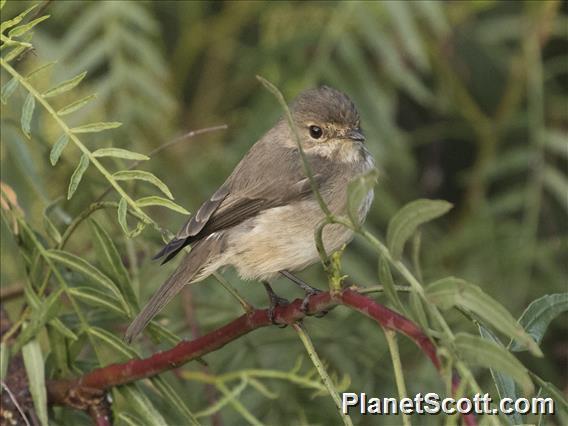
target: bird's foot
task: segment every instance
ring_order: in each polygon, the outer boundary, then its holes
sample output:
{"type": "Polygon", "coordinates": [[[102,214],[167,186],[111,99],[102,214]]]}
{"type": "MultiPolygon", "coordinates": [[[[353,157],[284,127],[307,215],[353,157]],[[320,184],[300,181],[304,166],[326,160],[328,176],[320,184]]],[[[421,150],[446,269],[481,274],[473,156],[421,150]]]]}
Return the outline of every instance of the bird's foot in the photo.
{"type": "MultiPolygon", "coordinates": [[[[307,314],[309,307],[309,299],[311,296],[322,292],[323,291],[308,284],[304,281],[295,275],[288,271],[284,270],[285,271],[280,271],[281,275],[287,278],[294,283],[304,290],[305,296],[300,307],[300,309],[303,313],[307,314]]],[[[314,315],[316,318],[320,318],[326,315],[329,311],[323,311],[314,315]]]]}
{"type": "Polygon", "coordinates": [[[280,306],[287,306],[290,302],[286,299],[281,297],[276,294],[268,282],[264,281],[263,280],[263,284],[267,293],[269,300],[269,304],[268,315],[270,320],[272,324],[277,325],[282,328],[284,328],[288,325],[279,323],[275,320],[275,309],[280,306]]]}
{"type": "MultiPolygon", "coordinates": [[[[300,309],[304,314],[309,315],[308,313],[309,309],[309,301],[310,297],[317,294],[322,293],[322,292],[323,291],[313,287],[312,286],[310,290],[305,290],[305,296],[300,307],[300,309]]],[[[312,315],[317,318],[321,318],[325,316],[329,311],[325,310],[312,315]]]]}

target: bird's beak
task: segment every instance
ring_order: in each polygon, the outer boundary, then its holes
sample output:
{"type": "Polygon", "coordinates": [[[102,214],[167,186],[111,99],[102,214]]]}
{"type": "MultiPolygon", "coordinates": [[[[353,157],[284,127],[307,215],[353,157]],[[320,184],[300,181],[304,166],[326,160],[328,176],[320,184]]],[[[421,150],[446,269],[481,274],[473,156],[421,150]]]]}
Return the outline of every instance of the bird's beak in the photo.
{"type": "Polygon", "coordinates": [[[365,142],[365,137],[361,132],[359,129],[351,129],[349,130],[348,130],[345,136],[349,139],[360,142],[365,142]]]}

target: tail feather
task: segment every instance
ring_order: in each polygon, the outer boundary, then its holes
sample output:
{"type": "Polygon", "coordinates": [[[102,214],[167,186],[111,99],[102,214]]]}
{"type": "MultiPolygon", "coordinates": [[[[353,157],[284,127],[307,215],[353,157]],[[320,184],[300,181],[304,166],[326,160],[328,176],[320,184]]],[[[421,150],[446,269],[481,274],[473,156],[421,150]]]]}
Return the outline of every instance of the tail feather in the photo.
{"type": "Polygon", "coordinates": [[[197,242],[178,267],[172,274],[152,296],[146,305],[130,325],[125,334],[124,339],[128,344],[144,329],[157,313],[163,309],[173,297],[179,293],[185,284],[191,283],[200,272],[208,260],[219,254],[222,245],[220,239],[208,239],[197,242]]]}
{"type": "Polygon", "coordinates": [[[160,250],[152,259],[156,260],[164,256],[166,256],[162,263],[163,264],[170,260],[172,258],[187,245],[190,243],[187,239],[173,239],[160,250]]]}

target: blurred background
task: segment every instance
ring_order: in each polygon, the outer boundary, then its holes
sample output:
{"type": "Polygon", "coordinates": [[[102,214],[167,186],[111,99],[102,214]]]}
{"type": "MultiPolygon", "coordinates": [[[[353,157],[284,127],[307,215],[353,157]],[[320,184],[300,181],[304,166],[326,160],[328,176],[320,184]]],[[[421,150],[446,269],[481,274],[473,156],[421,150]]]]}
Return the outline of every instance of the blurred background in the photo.
{"type": "MultiPolygon", "coordinates": [[[[534,298],[567,290],[568,130],[568,3],[556,1],[505,2],[485,0],[472,2],[401,1],[381,2],[325,2],[53,1],[40,4],[51,17],[36,28],[33,42],[36,50],[14,66],[23,73],[55,59],[57,63],[39,76],[37,84],[47,87],[87,69],[88,75],[72,98],[97,92],[97,99],[67,120],[72,125],[89,121],[123,121],[122,128],[88,137],[89,149],[110,145],[147,153],[189,131],[225,123],[229,128],[186,140],[160,152],[141,167],[153,172],[170,187],[178,204],[193,212],[224,180],[245,152],[282,114],[276,100],[254,77],[260,74],[280,88],[289,101],[303,89],[326,83],[350,94],[362,114],[362,126],[381,173],[374,202],[365,226],[383,239],[389,219],[402,205],[417,198],[445,199],[455,204],[448,215],[422,228],[420,261],[425,284],[451,274],[476,283],[518,317],[534,298]]],[[[60,133],[52,119],[39,112],[33,122],[36,136],[27,142],[18,126],[24,91],[10,99],[15,108],[2,107],[1,179],[14,189],[30,223],[42,227],[42,209],[66,193],[68,181],[80,155],[68,149],[56,168],[49,164],[49,150],[60,133]]],[[[383,336],[368,319],[338,308],[322,320],[308,319],[305,323],[321,356],[339,379],[349,378],[348,390],[386,397],[397,394],[389,355],[383,336]]],[[[289,370],[305,352],[293,329],[262,329],[206,357],[210,374],[250,368],[289,370]]],[[[238,399],[265,424],[335,424],[339,421],[331,400],[283,380],[265,383],[279,397],[274,401],[250,387],[238,399]]],[[[178,297],[161,316],[163,324],[185,339],[219,326],[240,314],[240,307],[212,277],[178,297]]],[[[150,228],[131,241],[122,235],[113,211],[103,211],[96,217],[113,236],[142,301],[146,300],[174,268],[176,261],[161,268],[149,260],[161,243],[160,235],[150,228]]],[[[520,353],[524,365],[562,389],[567,391],[568,323],[565,315],[551,325],[543,341],[544,360],[520,353]]],[[[409,341],[400,338],[403,365],[410,393],[444,390],[432,366],[409,341]]],[[[361,286],[378,285],[376,254],[363,241],[355,240],[343,255],[343,271],[361,286]]],[[[90,169],[73,200],[58,202],[53,219],[60,227],[103,194],[108,183],[90,169]]],[[[24,279],[23,267],[3,222],[1,282],[6,289],[24,279]]],[[[179,380],[176,385],[190,407],[203,409],[214,399],[197,380],[179,380]]],[[[223,274],[252,304],[266,306],[264,290],[256,283],[242,283],[231,269],[223,274]]],[[[68,250],[96,262],[87,226],[70,240],[68,250]]],[[[187,218],[164,208],[153,208],[150,216],[175,233],[187,218]]],[[[239,411],[227,406],[216,416],[201,419],[214,424],[244,424],[239,411]]],[[[120,335],[127,324],[92,309],[90,319],[120,335]]],[[[310,283],[325,289],[326,278],[319,264],[300,274],[310,283]]],[[[355,416],[357,424],[400,424],[400,419],[355,416]]],[[[16,15],[31,2],[8,2],[2,11],[3,19],[16,15]]],[[[281,279],[274,284],[278,293],[294,299],[302,294],[281,279]]],[[[453,327],[469,329],[468,322],[457,313],[448,316],[453,327]]],[[[130,194],[150,195],[147,185],[128,186],[130,194]]],[[[489,373],[479,370],[479,383],[493,391],[489,373]]],[[[439,424],[441,418],[419,418],[419,424],[439,424]]],[[[141,344],[147,355],[157,349],[151,341],[141,344]]],[[[160,408],[162,401],[148,388],[151,400],[160,408]]],[[[200,364],[190,363],[183,370],[200,371],[200,364]]]]}

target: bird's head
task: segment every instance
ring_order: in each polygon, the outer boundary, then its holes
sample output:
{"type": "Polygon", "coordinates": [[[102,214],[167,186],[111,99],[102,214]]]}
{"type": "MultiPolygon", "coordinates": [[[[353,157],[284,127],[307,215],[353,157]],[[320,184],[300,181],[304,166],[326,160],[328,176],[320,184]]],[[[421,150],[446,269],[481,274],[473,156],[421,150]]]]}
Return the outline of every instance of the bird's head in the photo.
{"type": "Polygon", "coordinates": [[[316,89],[310,89],[303,92],[295,99],[291,106],[291,111],[295,121],[303,147],[308,152],[336,158],[342,161],[354,161],[357,153],[361,151],[365,138],[361,130],[359,114],[354,104],[348,96],[342,92],[327,86],[323,86],[316,89]]]}

